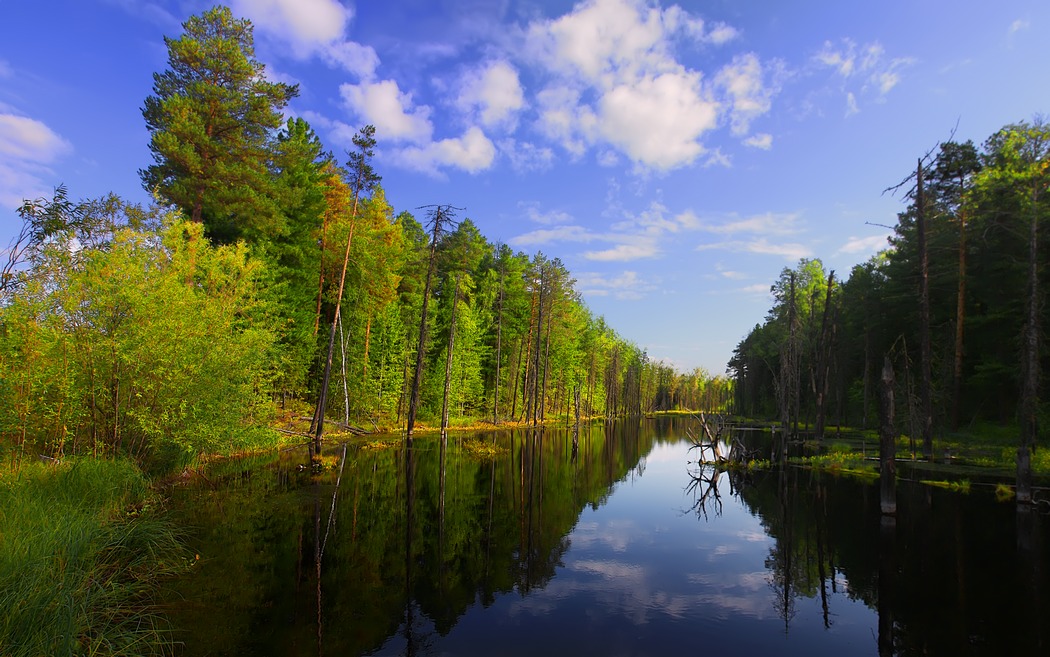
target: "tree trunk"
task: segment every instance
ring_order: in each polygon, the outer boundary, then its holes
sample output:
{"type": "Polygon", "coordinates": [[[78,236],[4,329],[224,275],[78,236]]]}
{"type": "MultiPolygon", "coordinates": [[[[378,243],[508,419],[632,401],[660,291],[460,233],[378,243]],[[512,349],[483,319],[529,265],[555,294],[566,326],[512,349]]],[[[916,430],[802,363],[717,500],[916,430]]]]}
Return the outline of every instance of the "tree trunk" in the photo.
{"type": "Polygon", "coordinates": [[[504,301],[504,265],[501,260],[501,267],[499,289],[497,322],[495,376],[495,380],[493,388],[493,424],[498,426],[499,422],[498,408],[500,393],[500,381],[502,334],[502,317],[504,301]]]}
{"type": "Polygon", "coordinates": [[[431,240],[431,245],[427,272],[423,293],[418,343],[407,418],[406,436],[407,440],[411,440],[419,404],[424,362],[427,333],[427,314],[432,278],[436,257],[436,249],[442,217],[440,211],[435,214],[431,240]]]}
{"type": "Polygon", "coordinates": [[[951,427],[953,431],[958,430],[961,401],[961,392],[963,361],[966,282],[966,237],[965,214],[964,210],[960,208],[959,229],[958,273],[955,336],[952,389],[951,427]]]}
{"type": "Polygon", "coordinates": [[[457,275],[454,294],[447,351],[443,394],[441,424],[441,430],[443,442],[448,425],[448,402],[450,393],[451,373],[452,369],[456,327],[456,315],[459,293],[460,275],[457,275]]]}
{"type": "Polygon", "coordinates": [[[536,425],[541,415],[539,407],[542,402],[539,396],[540,390],[540,357],[542,338],[544,294],[544,283],[545,271],[541,265],[539,284],[537,310],[536,335],[533,375],[533,384],[532,425],[536,425]]]}
{"type": "Polygon", "coordinates": [[[343,265],[341,273],[335,312],[332,323],[322,383],[314,416],[314,443],[313,447],[315,454],[319,458],[323,433],[324,412],[326,408],[336,330],[336,325],[341,313],[341,303],[344,291],[346,274],[358,209],[358,194],[355,193],[349,233],[347,239],[343,265]]]}
{"type": "Polygon", "coordinates": [[[1022,365],[1021,438],[1017,453],[1017,468],[1016,499],[1018,504],[1032,504],[1032,491],[1031,452],[1034,447],[1038,432],[1039,334],[1038,265],[1038,189],[1033,187],[1032,198],[1032,212],[1029,237],[1027,313],[1024,340],[1024,353],[1022,365]]]}
{"type": "Polygon", "coordinates": [[[822,325],[818,355],[816,378],[816,409],[815,436],[817,440],[823,440],[826,412],[826,404],[828,389],[830,350],[830,328],[829,323],[830,311],[834,281],[834,271],[830,271],[822,319],[822,325]]]}
{"type": "Polygon", "coordinates": [[[920,315],[920,424],[923,443],[924,458],[928,461],[933,461],[932,428],[932,388],[931,365],[929,279],[929,260],[926,233],[922,163],[921,158],[918,163],[917,172],[916,222],[920,263],[919,289],[920,315]]]}

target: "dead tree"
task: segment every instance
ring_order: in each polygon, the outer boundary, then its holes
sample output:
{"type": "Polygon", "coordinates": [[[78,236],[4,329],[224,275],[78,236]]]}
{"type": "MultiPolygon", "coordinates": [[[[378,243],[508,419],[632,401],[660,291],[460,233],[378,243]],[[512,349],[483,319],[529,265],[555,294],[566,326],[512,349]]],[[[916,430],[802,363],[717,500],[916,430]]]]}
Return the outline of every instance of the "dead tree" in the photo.
{"type": "Polygon", "coordinates": [[[428,305],[433,275],[436,261],[437,245],[442,234],[447,231],[449,226],[454,224],[454,211],[463,209],[448,205],[422,206],[428,209],[431,231],[431,241],[427,273],[423,292],[419,331],[419,338],[416,353],[415,366],[411,389],[407,418],[406,439],[411,440],[419,405],[427,338],[427,321],[428,305]]]}

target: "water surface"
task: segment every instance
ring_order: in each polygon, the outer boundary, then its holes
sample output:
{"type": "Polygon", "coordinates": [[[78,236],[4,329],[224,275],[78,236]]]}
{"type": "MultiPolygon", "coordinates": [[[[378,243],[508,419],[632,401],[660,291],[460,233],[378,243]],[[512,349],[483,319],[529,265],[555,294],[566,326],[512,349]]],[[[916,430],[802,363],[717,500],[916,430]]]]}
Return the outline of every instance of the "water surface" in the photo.
{"type": "Polygon", "coordinates": [[[191,545],[202,557],[194,573],[176,583],[168,604],[188,655],[663,655],[677,653],[840,655],[1047,655],[1048,523],[1037,515],[1021,516],[983,489],[962,496],[916,484],[900,484],[896,522],[881,520],[875,486],[791,468],[757,473],[720,473],[695,465],[683,420],[658,419],[584,428],[575,442],[569,431],[501,433],[468,438],[416,439],[411,449],[351,447],[332,451],[334,467],[315,477],[301,452],[228,463],[204,479],[174,490],[177,517],[191,529],[191,545]],[[483,440],[504,450],[493,460],[472,457],[463,440],[483,440]]]}

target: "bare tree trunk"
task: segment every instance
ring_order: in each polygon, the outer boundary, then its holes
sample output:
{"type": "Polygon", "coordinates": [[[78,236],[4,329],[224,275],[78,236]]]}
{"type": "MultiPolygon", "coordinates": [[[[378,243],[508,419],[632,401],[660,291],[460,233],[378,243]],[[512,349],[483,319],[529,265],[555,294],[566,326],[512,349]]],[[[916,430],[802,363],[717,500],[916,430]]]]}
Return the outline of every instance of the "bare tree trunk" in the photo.
{"type": "Polygon", "coordinates": [[[933,461],[932,428],[932,393],[929,292],[929,259],[926,235],[925,206],[922,160],[918,161],[917,174],[916,220],[920,265],[919,287],[920,315],[920,373],[921,377],[920,390],[920,418],[924,458],[928,461],[933,461]]]}
{"type": "Polygon", "coordinates": [[[314,416],[314,442],[313,447],[315,454],[319,458],[323,433],[324,415],[327,404],[327,395],[329,386],[336,330],[336,322],[340,319],[342,298],[344,292],[346,272],[347,270],[358,209],[358,196],[355,192],[350,228],[347,238],[344,260],[341,273],[335,312],[332,323],[322,383],[314,416]]]}
{"type": "Polygon", "coordinates": [[[419,404],[427,334],[427,315],[433,272],[436,258],[436,248],[441,229],[441,211],[435,212],[428,266],[423,293],[418,343],[417,347],[414,374],[412,382],[407,420],[406,437],[411,440],[419,404]]]}

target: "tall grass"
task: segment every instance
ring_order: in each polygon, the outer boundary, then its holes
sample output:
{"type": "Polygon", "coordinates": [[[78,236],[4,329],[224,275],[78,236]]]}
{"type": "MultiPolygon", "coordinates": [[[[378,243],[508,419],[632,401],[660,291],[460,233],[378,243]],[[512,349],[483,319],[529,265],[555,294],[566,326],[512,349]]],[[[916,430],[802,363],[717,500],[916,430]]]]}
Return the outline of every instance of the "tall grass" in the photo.
{"type": "Polygon", "coordinates": [[[0,656],[23,657],[78,655],[150,655],[170,653],[173,642],[163,620],[151,611],[151,597],[159,578],[185,569],[190,562],[176,534],[149,505],[148,483],[132,462],[84,459],[55,466],[38,464],[0,473],[0,656]]]}

